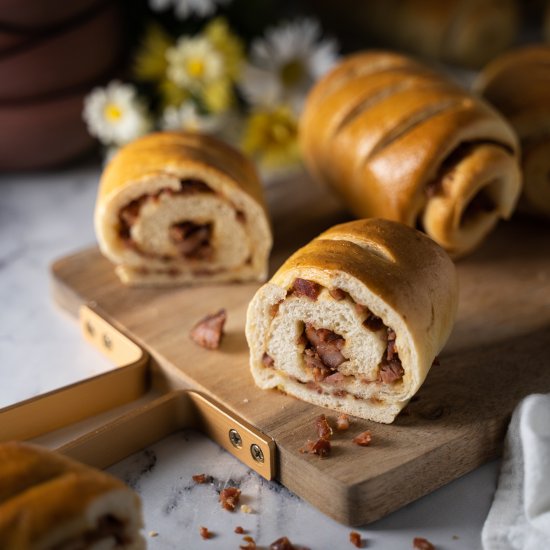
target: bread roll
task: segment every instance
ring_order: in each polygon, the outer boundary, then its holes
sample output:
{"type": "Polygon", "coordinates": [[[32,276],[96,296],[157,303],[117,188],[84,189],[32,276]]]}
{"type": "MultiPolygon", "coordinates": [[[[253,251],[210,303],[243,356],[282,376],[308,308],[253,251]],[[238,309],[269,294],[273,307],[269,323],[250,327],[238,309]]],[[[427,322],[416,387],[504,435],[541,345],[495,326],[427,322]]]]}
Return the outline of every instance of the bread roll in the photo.
{"type": "Polygon", "coordinates": [[[436,356],[445,343],[452,329],[457,305],[457,279],[453,263],[442,249],[422,233],[398,223],[376,219],[367,219],[338,225],[325,232],[291,256],[267,283],[258,290],[247,310],[246,335],[250,351],[250,366],[256,384],[262,389],[277,388],[304,401],[379,422],[391,423],[422,384],[436,356]]]}
{"type": "Polygon", "coordinates": [[[139,532],[142,525],[140,500],[138,496],[122,482],[107,474],[36,446],[15,442],[0,443],[0,548],[7,550],[76,550],[145,549],[145,543],[139,532]]]}
{"type": "Polygon", "coordinates": [[[116,271],[122,282],[131,285],[169,285],[187,283],[264,280],[267,274],[267,263],[272,240],[260,182],[252,163],[236,150],[215,138],[194,133],[164,132],[146,136],[122,148],[107,166],[101,179],[95,213],[96,233],[102,253],[117,265],[116,271]]]}
{"type": "Polygon", "coordinates": [[[509,52],[491,62],[480,74],[475,84],[475,89],[497,108],[505,116],[516,131],[521,141],[522,148],[523,192],[524,204],[531,210],[550,217],[550,45],[541,44],[519,48],[509,52]]]}
{"type": "Polygon", "coordinates": [[[305,162],[314,176],[334,188],[357,217],[382,217],[421,228],[453,256],[460,256],[475,248],[502,217],[508,218],[514,209],[520,189],[517,140],[511,128],[494,110],[441,75],[407,57],[384,52],[365,52],[348,57],[315,85],[308,98],[300,124],[300,139],[305,162]]]}

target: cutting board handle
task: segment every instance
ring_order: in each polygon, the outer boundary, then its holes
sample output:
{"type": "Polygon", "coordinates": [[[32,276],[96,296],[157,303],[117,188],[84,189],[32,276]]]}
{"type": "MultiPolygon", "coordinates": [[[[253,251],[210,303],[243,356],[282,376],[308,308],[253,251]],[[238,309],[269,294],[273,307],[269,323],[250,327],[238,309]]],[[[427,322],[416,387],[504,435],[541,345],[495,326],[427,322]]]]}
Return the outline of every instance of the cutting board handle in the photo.
{"type": "Polygon", "coordinates": [[[160,396],[151,390],[150,357],[144,350],[103,318],[93,306],[87,305],[80,308],[80,323],[85,339],[103,352],[115,365],[116,369],[24,401],[0,410],[0,441],[32,439],[61,429],[135,401],[134,407],[104,422],[87,433],[56,447],[57,451],[94,466],[104,468],[180,429],[192,428],[201,431],[266,479],[275,477],[276,459],[276,448],[273,440],[242,419],[237,418],[231,411],[207,395],[191,390],[172,391],[160,396]],[[143,404],[143,397],[150,398],[143,404]]]}

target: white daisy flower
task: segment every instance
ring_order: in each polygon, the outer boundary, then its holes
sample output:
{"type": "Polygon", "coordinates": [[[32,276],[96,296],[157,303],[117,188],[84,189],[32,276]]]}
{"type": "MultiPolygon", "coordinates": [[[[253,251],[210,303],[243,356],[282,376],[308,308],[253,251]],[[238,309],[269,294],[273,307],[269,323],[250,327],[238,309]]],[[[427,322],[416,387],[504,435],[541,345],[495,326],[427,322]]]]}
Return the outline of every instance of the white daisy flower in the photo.
{"type": "Polygon", "coordinates": [[[192,38],[180,38],[176,44],[167,50],[166,55],[168,63],[167,74],[168,78],[178,85],[188,89],[193,92],[199,92],[207,85],[224,77],[225,71],[222,55],[207,38],[201,36],[192,38]]]}
{"type": "Polygon", "coordinates": [[[155,11],[164,11],[173,6],[176,16],[180,19],[185,19],[190,16],[195,15],[203,18],[211,15],[216,11],[218,6],[228,4],[231,0],[149,0],[150,7],[155,11]]]}
{"type": "Polygon", "coordinates": [[[115,81],[111,81],[106,88],[95,88],[86,97],[84,103],[83,117],[87,124],[89,133],[97,138],[105,145],[123,145],[150,131],[151,123],[144,104],[137,96],[136,90],[133,86],[115,81]]]}
{"type": "Polygon", "coordinates": [[[221,122],[221,117],[210,115],[204,115],[199,113],[194,103],[190,101],[185,101],[179,107],[169,106],[163,112],[161,124],[162,128],[168,130],[186,130],[210,133],[214,133],[219,129],[221,122]]]}
{"type": "Polygon", "coordinates": [[[254,40],[251,47],[251,62],[246,66],[241,83],[242,92],[251,104],[262,106],[284,103],[291,105],[298,113],[301,109],[308,91],[312,84],[334,64],[337,58],[337,43],[333,40],[321,39],[321,28],[317,21],[310,19],[302,19],[266,30],[265,37],[254,40]]]}

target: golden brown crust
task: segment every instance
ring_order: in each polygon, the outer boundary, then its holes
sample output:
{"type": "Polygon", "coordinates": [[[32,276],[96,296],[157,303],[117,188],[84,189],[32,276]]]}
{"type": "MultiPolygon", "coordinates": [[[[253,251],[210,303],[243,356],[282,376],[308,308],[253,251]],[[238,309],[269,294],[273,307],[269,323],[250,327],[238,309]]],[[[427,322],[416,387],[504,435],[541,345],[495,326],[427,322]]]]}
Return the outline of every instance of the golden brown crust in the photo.
{"type": "Polygon", "coordinates": [[[264,280],[267,272],[267,262],[272,240],[261,183],[252,162],[235,149],[213,137],[195,133],[175,132],[160,132],[145,136],[122,148],[106,167],[101,179],[95,214],[96,233],[102,252],[118,266],[116,272],[124,283],[135,285],[167,285],[211,282],[264,280]],[[185,252],[189,231],[201,231],[198,242],[207,243],[202,255],[192,256],[185,252]],[[203,186],[203,190],[187,192],[181,187],[186,181],[203,186]],[[121,222],[121,211],[130,206],[130,222],[121,222]]]}
{"type": "MultiPolygon", "coordinates": [[[[495,210],[504,217],[509,215],[519,189],[519,181],[514,169],[517,141],[511,129],[490,107],[439,74],[406,57],[382,52],[370,52],[352,56],[346,59],[316,85],[308,98],[300,126],[300,137],[306,165],[318,179],[327,182],[341,195],[353,213],[359,217],[383,217],[415,226],[429,200],[429,187],[441,174],[442,168],[455,151],[466,144],[490,144],[501,147],[509,156],[511,168],[503,183],[512,199],[497,205],[495,210]]],[[[459,234],[461,227],[456,227],[456,246],[450,247],[433,233],[429,235],[455,255],[473,247],[459,234]]],[[[471,181],[472,188],[482,186],[489,182],[471,181]]]]}
{"type": "Polygon", "coordinates": [[[479,75],[474,85],[476,90],[506,117],[517,133],[521,141],[522,149],[522,165],[524,180],[524,205],[530,209],[550,216],[550,188],[548,184],[548,176],[550,166],[550,44],[537,44],[511,50],[497,58],[487,65],[479,75]]]}
{"type": "Polygon", "coordinates": [[[441,350],[451,331],[457,306],[457,283],[454,265],[441,247],[421,233],[398,223],[377,219],[366,219],[339,225],[328,230],[294,253],[256,294],[247,311],[246,334],[250,350],[250,365],[256,384],[263,389],[277,387],[292,395],[313,403],[379,422],[391,422],[422,384],[437,353],[441,350]],[[319,378],[308,362],[301,327],[308,326],[331,331],[343,339],[343,347],[338,348],[343,356],[336,366],[336,375],[342,379],[336,387],[325,381],[328,371],[319,378]],[[379,377],[387,343],[385,330],[389,327],[397,335],[395,342],[403,370],[402,379],[394,385],[379,377]],[[297,279],[313,286],[312,295],[295,292],[297,279]],[[367,308],[378,320],[375,327],[366,325],[363,308],[367,308]]]}
{"type": "MultiPolygon", "coordinates": [[[[136,534],[140,524],[129,526],[132,521],[139,521],[140,502],[136,494],[114,477],[37,446],[18,442],[8,442],[0,445],[0,548],[48,548],[50,543],[60,544],[94,529],[94,514],[111,514],[122,522],[126,521],[128,530],[137,538],[132,542],[137,549],[141,544],[136,534]],[[129,510],[122,510],[113,504],[117,498],[129,510]],[[102,512],[98,507],[98,502],[103,499],[108,503],[102,512]]],[[[129,542],[126,547],[131,547],[129,542]]]]}

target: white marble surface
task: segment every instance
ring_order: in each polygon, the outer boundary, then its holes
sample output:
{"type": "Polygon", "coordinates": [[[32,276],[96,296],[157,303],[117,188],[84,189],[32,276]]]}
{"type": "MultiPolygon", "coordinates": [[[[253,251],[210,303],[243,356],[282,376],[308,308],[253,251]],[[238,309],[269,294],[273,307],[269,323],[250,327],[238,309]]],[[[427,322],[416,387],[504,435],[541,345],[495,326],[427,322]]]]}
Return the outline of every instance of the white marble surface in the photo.
{"type": "MultiPolygon", "coordinates": [[[[92,210],[99,171],[98,166],[85,166],[46,174],[0,176],[0,301],[2,308],[0,319],[0,407],[97,373],[110,367],[100,355],[82,341],[75,321],[54,305],[50,296],[48,266],[56,258],[93,242],[92,210]]],[[[242,538],[232,532],[238,524],[247,529],[261,547],[266,547],[279,536],[286,535],[295,543],[317,550],[352,548],[348,540],[350,529],[331,520],[275,482],[264,481],[215,444],[190,431],[172,436],[112,467],[111,471],[136,489],[143,498],[148,546],[153,549],[237,549],[242,538]],[[254,510],[252,514],[225,512],[217,504],[217,490],[233,482],[241,488],[244,502],[254,510]],[[191,476],[202,471],[214,475],[215,484],[194,486],[191,476]],[[198,534],[203,524],[217,535],[204,542],[198,534]],[[157,537],[148,537],[149,530],[159,532],[157,537]]],[[[493,462],[458,480],[380,521],[359,530],[368,543],[365,547],[392,550],[412,548],[412,537],[423,536],[433,542],[439,550],[480,549],[480,532],[494,492],[498,463],[493,462]]]]}

